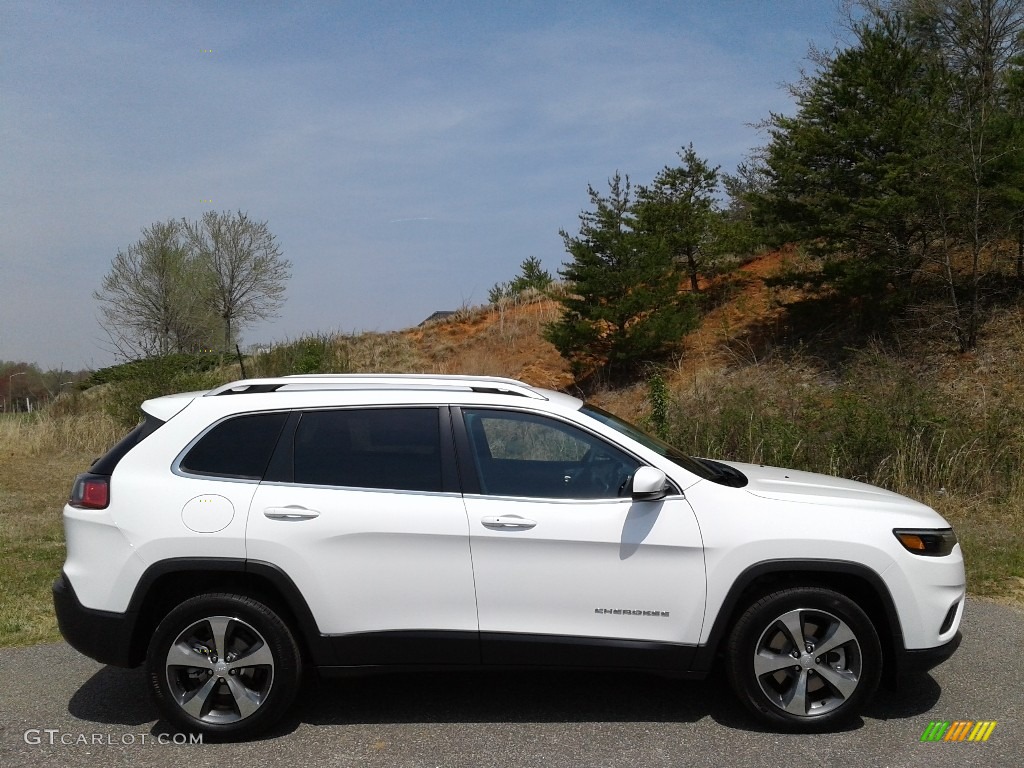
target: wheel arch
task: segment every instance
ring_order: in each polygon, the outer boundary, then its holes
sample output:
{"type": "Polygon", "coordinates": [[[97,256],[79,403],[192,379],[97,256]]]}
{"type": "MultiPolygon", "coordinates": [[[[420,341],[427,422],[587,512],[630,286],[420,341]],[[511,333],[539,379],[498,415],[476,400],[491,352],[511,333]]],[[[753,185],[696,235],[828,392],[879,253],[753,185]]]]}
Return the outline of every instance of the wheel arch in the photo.
{"type": "Polygon", "coordinates": [[[330,666],[335,664],[330,646],[323,638],[308,605],[293,581],[279,568],[269,563],[231,558],[173,558],[152,565],[144,572],[132,596],[128,611],[136,617],[130,645],[131,665],[139,665],[145,658],[150,639],[162,618],[175,606],[192,597],[211,592],[232,592],[253,598],[272,608],[293,631],[303,656],[315,666],[330,666]]]}
{"type": "Polygon", "coordinates": [[[729,631],[747,606],[767,593],[782,588],[803,586],[828,588],[841,593],[853,600],[863,609],[875,626],[881,642],[886,675],[897,673],[896,665],[904,646],[902,631],[897,610],[889,589],[879,574],[860,563],[836,560],[804,560],[781,559],[760,562],[750,566],[739,575],[728,592],[715,618],[707,643],[699,647],[693,663],[693,671],[704,674],[711,671],[723,642],[729,631]]]}

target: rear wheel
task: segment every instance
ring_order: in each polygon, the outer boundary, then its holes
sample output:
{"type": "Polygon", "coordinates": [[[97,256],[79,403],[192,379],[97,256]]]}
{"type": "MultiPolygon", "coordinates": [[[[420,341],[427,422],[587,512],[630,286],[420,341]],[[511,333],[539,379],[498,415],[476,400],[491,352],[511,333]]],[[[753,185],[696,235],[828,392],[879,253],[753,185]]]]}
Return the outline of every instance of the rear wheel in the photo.
{"type": "Polygon", "coordinates": [[[730,681],[737,695],[759,718],[775,727],[809,731],[831,728],[857,715],[876,690],[881,676],[882,658],[878,635],[870,619],[858,605],[843,595],[828,589],[807,587],[782,590],[768,595],[750,605],[733,627],[729,640],[727,665],[730,681]]]}
{"type": "Polygon", "coordinates": [[[267,727],[281,716],[294,699],[301,675],[301,657],[293,635],[283,620],[266,605],[245,596],[225,594],[210,594],[192,598],[172,610],[159,625],[152,639],[147,656],[147,669],[154,698],[163,715],[180,730],[213,736],[239,737],[267,727]]]}

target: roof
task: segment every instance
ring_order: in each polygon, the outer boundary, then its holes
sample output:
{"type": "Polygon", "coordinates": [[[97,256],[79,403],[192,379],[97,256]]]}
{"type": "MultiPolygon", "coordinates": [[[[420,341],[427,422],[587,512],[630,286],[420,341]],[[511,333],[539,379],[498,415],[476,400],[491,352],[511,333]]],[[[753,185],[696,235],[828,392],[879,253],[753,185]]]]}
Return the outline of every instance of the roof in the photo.
{"type": "Polygon", "coordinates": [[[544,390],[536,389],[520,381],[501,377],[421,374],[310,374],[268,378],[248,379],[232,382],[207,392],[206,396],[230,395],[284,391],[369,390],[414,390],[441,389],[455,391],[471,391],[513,395],[542,400],[550,399],[544,390]]]}

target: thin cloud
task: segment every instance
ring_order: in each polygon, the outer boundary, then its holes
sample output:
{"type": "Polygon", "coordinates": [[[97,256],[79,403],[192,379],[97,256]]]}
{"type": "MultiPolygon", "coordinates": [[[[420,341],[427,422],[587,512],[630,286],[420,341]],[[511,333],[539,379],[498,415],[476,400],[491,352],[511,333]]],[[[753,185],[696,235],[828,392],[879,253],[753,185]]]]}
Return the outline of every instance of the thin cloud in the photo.
{"type": "Polygon", "coordinates": [[[294,268],[281,318],[245,331],[251,342],[294,337],[323,328],[395,328],[413,325],[439,306],[457,305],[513,274],[525,256],[536,255],[554,272],[565,256],[558,228],[574,229],[590,183],[600,187],[616,168],[645,183],[686,143],[728,171],[760,139],[748,124],[791,104],[778,82],[793,79],[803,51],[779,41],[826,39],[830,4],[782,1],[768,10],[725,0],[696,12],[686,4],[545,4],[432,11],[419,5],[346,4],[344,13],[329,6],[133,6],[113,19],[83,3],[45,11],[39,3],[16,5],[0,29],[0,46],[7,52],[0,78],[7,108],[0,111],[0,136],[13,151],[0,154],[0,175],[10,182],[0,193],[0,269],[19,280],[0,280],[0,358],[34,360],[45,366],[112,362],[96,344],[94,291],[114,255],[154,221],[201,215],[203,209],[240,210],[268,221],[294,268]],[[444,215],[405,216],[428,209],[444,215]]]}

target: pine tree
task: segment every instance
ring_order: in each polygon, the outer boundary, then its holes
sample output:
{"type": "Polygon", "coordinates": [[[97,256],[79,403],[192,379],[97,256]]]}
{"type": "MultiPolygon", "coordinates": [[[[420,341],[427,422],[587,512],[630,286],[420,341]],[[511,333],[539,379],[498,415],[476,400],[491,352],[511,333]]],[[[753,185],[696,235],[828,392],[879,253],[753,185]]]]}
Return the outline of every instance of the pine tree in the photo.
{"type": "Polygon", "coordinates": [[[709,243],[708,238],[715,212],[715,195],[719,181],[719,166],[711,167],[707,161],[699,157],[691,144],[678,153],[682,165],[673,168],[666,166],[655,178],[650,187],[639,186],[637,197],[638,229],[651,238],[659,239],[675,260],[685,265],[689,277],[691,291],[696,294],[700,291],[699,276],[705,269],[709,243]]]}
{"type": "Polygon", "coordinates": [[[777,239],[803,241],[823,262],[821,277],[846,298],[856,298],[862,319],[876,320],[922,296],[941,297],[945,305],[935,318],[952,331],[961,352],[974,348],[990,297],[1008,288],[1008,244],[1016,239],[1018,274],[1024,274],[1024,137],[1021,107],[1020,58],[1024,50],[1024,0],[860,0],[866,15],[852,25],[854,45],[831,56],[818,58],[818,70],[795,87],[799,110],[794,117],[774,115],[767,121],[770,141],[761,154],[769,189],[752,195],[759,222],[774,229],[777,239]]]}
{"type": "Polygon", "coordinates": [[[646,363],[667,355],[683,333],[696,325],[697,313],[692,297],[678,290],[682,276],[670,250],[662,242],[637,230],[635,204],[629,179],[617,173],[610,180],[607,196],[588,188],[592,209],[581,212],[579,235],[560,232],[571,260],[559,273],[567,283],[567,295],[561,299],[562,313],[559,320],[546,326],[545,335],[567,360],[579,380],[599,375],[609,379],[621,379],[637,372],[646,363]]]}
{"type": "Polygon", "coordinates": [[[875,315],[887,304],[898,305],[906,300],[914,277],[935,234],[935,194],[944,180],[928,162],[938,158],[934,133],[937,100],[936,83],[927,66],[922,47],[910,40],[906,24],[896,17],[857,28],[857,45],[840,52],[798,89],[798,113],[792,117],[773,115],[768,122],[770,142],[763,152],[769,191],[753,196],[760,223],[775,229],[778,240],[805,240],[811,252],[826,261],[826,274],[844,294],[869,299],[862,305],[875,315]]]}

